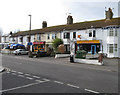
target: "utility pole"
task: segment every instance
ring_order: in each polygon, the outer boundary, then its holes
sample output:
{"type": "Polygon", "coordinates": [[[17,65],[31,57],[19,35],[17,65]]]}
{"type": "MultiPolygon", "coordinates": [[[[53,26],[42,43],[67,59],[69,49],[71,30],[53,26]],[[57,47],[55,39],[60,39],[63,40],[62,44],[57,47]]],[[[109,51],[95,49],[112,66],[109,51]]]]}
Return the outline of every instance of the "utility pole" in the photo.
{"type": "Polygon", "coordinates": [[[28,48],[30,54],[30,48],[31,36],[31,15],[27,15],[30,17],[30,21],[29,32],[29,41],[28,48]]]}

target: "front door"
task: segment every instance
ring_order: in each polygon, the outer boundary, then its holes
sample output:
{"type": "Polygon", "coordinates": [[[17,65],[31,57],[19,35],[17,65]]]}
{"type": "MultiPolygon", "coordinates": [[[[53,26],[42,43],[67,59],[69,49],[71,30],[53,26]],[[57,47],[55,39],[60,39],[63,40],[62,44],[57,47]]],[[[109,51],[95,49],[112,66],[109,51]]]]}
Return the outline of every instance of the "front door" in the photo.
{"type": "Polygon", "coordinates": [[[91,54],[96,54],[96,45],[91,45],[91,54]]]}

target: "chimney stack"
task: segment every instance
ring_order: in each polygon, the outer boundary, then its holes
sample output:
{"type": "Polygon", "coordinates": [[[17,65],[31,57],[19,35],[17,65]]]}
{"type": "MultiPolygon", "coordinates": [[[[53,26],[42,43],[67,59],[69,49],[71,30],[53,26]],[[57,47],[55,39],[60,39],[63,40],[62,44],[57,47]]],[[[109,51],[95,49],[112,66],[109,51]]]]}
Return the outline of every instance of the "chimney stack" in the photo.
{"type": "Polygon", "coordinates": [[[68,15],[67,20],[67,24],[73,24],[73,20],[72,16],[68,15]]]}
{"type": "Polygon", "coordinates": [[[42,24],[42,28],[48,27],[47,26],[47,22],[45,21],[44,20],[42,24]]]}
{"type": "Polygon", "coordinates": [[[113,18],[113,13],[111,8],[109,8],[108,11],[105,11],[106,15],[106,19],[109,20],[113,18]]]}

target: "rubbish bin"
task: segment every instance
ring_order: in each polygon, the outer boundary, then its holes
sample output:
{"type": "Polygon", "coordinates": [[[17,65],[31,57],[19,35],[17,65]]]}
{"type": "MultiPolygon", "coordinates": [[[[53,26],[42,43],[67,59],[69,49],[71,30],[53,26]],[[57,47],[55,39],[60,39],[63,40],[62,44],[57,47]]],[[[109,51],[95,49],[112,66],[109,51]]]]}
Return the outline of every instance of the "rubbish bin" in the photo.
{"type": "Polygon", "coordinates": [[[86,51],[82,50],[81,51],[77,51],[76,54],[76,58],[85,59],[86,57],[86,51]]]}
{"type": "Polygon", "coordinates": [[[70,62],[74,62],[74,60],[73,55],[70,55],[70,62]]]}

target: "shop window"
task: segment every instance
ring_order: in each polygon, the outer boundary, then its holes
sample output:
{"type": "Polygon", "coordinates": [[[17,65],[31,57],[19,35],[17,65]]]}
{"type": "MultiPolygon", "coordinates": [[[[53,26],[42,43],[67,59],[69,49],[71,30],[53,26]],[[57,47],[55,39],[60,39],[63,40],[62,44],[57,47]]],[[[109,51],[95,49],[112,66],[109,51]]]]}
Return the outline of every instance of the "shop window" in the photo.
{"type": "Polygon", "coordinates": [[[96,37],[96,32],[97,31],[93,30],[93,37],[96,37]]]}
{"type": "Polygon", "coordinates": [[[109,53],[113,53],[113,44],[109,44],[109,53]]]}
{"type": "Polygon", "coordinates": [[[48,34],[47,37],[47,39],[50,39],[50,34],[48,34]]]}
{"type": "Polygon", "coordinates": [[[73,32],[73,38],[76,38],[76,32],[73,32]]]}
{"type": "Polygon", "coordinates": [[[92,37],[92,32],[90,32],[89,35],[89,37],[92,37]]]}
{"type": "Polygon", "coordinates": [[[114,51],[117,52],[117,44],[114,44],[114,51]]]}
{"type": "Polygon", "coordinates": [[[70,39],[70,33],[64,33],[64,39],[70,39]]]}
{"type": "Polygon", "coordinates": [[[114,34],[113,28],[110,28],[109,35],[109,36],[113,36],[114,34]]]}

